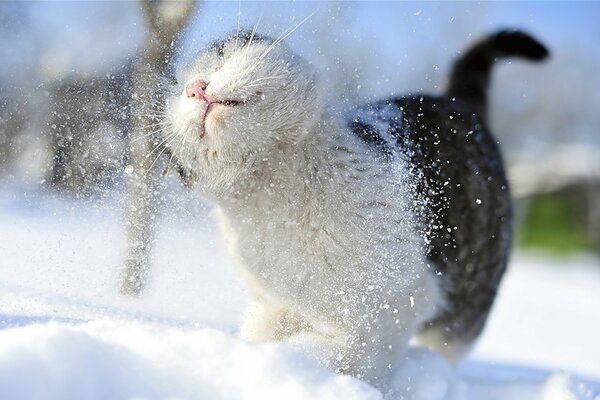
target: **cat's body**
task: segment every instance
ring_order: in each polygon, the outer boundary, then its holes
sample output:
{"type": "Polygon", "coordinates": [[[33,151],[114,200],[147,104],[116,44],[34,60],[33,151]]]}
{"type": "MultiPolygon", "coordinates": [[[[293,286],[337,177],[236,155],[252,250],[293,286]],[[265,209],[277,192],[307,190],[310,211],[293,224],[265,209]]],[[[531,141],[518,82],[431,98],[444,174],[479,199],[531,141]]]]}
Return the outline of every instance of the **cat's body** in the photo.
{"type": "Polygon", "coordinates": [[[346,119],[329,113],[311,67],[279,42],[244,34],[214,45],[188,69],[182,93],[172,99],[167,120],[176,144],[169,148],[180,165],[198,178],[198,192],[214,203],[226,238],[249,283],[251,298],[241,335],[250,340],[285,339],[306,331],[332,349],[327,365],[383,386],[392,366],[415,333],[426,330],[425,341],[450,355],[472,341],[482,328],[506,264],[511,236],[511,211],[509,193],[498,148],[484,125],[485,87],[495,56],[520,55],[537,59],[545,57],[545,49],[527,35],[506,31],[488,39],[468,53],[456,66],[449,97],[414,97],[390,99],[351,110],[346,119]]]}

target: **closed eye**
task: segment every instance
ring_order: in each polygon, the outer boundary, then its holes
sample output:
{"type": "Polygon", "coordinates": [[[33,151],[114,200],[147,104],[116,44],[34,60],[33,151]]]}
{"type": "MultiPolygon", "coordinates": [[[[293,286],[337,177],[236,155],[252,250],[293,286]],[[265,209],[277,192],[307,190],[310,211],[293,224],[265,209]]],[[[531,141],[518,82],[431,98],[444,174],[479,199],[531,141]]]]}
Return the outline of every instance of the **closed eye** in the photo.
{"type": "Polygon", "coordinates": [[[228,106],[236,106],[240,104],[245,103],[245,101],[235,100],[222,100],[217,103],[228,106]]]}

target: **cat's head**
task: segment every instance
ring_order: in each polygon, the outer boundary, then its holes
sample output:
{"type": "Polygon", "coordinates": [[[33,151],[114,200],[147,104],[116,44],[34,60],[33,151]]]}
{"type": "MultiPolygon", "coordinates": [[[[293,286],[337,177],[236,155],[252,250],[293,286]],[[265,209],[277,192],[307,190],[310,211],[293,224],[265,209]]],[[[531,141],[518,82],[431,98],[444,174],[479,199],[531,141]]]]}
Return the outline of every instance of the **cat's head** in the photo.
{"type": "Polygon", "coordinates": [[[251,167],[254,160],[267,158],[281,146],[297,146],[319,120],[322,105],[316,85],[316,76],[312,67],[288,48],[284,43],[256,35],[252,32],[244,32],[215,43],[197,57],[179,78],[178,92],[167,101],[167,122],[170,148],[184,168],[205,179],[230,180],[251,167]]]}

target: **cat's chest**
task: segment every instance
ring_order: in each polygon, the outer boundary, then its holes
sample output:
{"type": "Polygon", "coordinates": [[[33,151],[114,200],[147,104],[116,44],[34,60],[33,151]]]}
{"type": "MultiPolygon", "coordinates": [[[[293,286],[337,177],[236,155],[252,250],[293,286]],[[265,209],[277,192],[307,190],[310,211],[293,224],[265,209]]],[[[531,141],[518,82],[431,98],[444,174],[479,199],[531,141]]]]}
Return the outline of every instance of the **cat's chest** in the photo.
{"type": "Polygon", "coordinates": [[[275,291],[284,296],[296,294],[306,288],[308,283],[314,279],[322,279],[323,271],[321,267],[327,250],[320,244],[323,227],[315,225],[281,208],[267,208],[256,211],[246,209],[244,213],[222,213],[219,218],[222,231],[229,246],[229,250],[237,260],[240,267],[250,276],[271,291],[275,291]]]}

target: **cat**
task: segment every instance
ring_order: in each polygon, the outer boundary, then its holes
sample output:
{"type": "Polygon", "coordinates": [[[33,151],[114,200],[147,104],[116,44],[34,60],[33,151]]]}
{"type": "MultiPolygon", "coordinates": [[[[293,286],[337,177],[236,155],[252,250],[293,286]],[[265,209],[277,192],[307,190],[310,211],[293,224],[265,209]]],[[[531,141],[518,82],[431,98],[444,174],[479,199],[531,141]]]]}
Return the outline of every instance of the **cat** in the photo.
{"type": "Polygon", "coordinates": [[[448,90],[443,96],[416,95],[384,99],[349,110],[342,116],[331,111],[314,67],[291,50],[282,40],[259,36],[253,31],[237,33],[212,44],[183,71],[174,95],[168,99],[164,124],[169,156],[194,179],[196,191],[214,206],[219,224],[249,288],[249,301],[240,336],[251,341],[284,340],[307,334],[330,349],[323,363],[337,371],[355,376],[382,388],[413,337],[452,358],[460,356],[481,332],[507,263],[511,243],[512,221],[510,193],[499,149],[488,128],[486,92],[495,60],[513,55],[540,61],[548,55],[546,47],[524,32],[506,30],[490,35],[468,50],[454,65],[448,90]]]}

